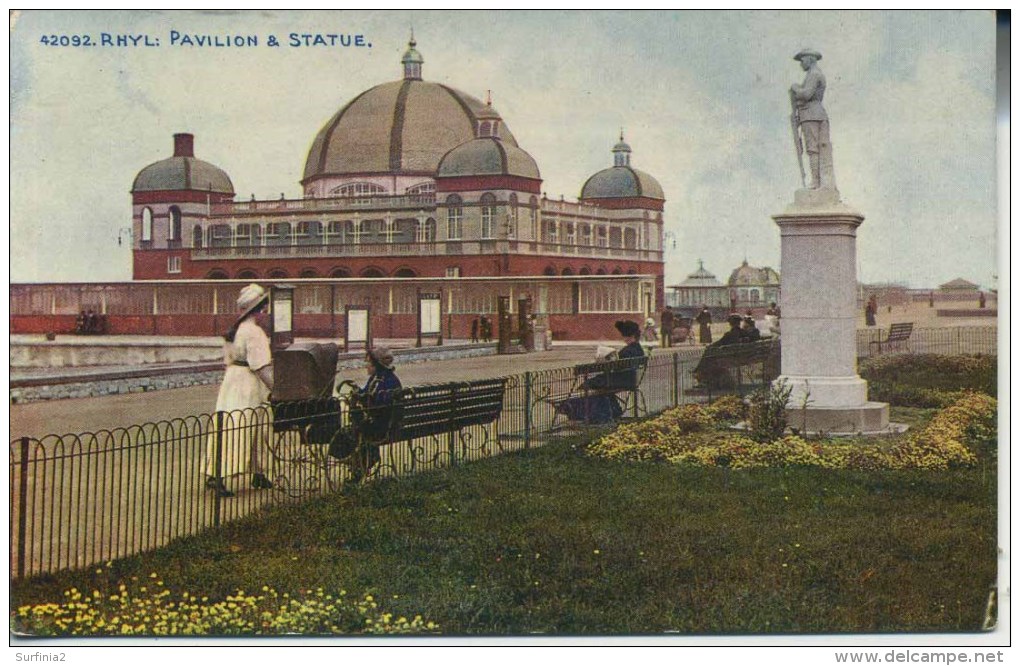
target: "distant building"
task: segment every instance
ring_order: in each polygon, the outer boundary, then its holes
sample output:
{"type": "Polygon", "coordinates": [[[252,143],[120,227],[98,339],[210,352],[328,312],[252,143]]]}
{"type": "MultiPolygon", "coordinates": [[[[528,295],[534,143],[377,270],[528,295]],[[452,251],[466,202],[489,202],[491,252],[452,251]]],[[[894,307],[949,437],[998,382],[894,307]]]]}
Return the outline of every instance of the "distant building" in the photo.
{"type": "Polygon", "coordinates": [[[700,259],[698,270],[690,274],[682,283],[668,287],[673,292],[668,296],[669,306],[680,309],[699,309],[706,306],[712,309],[729,309],[730,305],[728,288],[723,284],[711,273],[704,268],[703,263],[700,259]]]}
{"type": "Polygon", "coordinates": [[[939,286],[938,290],[945,292],[955,292],[968,291],[975,292],[979,289],[979,285],[973,283],[961,278],[957,278],[939,286]]]}
{"type": "Polygon", "coordinates": [[[771,302],[780,303],[780,276],[778,272],[767,266],[761,268],[750,266],[745,258],[741,265],[731,273],[727,283],[731,308],[739,311],[758,308],[767,308],[771,302]]]}

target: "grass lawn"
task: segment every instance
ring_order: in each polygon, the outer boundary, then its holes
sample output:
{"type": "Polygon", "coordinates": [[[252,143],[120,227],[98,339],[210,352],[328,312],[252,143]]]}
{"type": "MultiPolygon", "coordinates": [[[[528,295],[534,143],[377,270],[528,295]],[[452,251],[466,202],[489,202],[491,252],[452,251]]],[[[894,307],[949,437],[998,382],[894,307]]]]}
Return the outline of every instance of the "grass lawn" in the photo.
{"type": "MultiPolygon", "coordinates": [[[[520,454],[468,464],[448,471],[368,485],[298,506],[283,507],[144,556],[118,561],[100,574],[79,571],[37,578],[12,586],[12,606],[58,600],[71,585],[88,592],[158,571],[167,588],[220,599],[241,589],[254,593],[267,584],[293,595],[309,588],[372,594],[388,612],[435,621],[443,634],[569,634],[877,632],[978,631],[984,621],[989,589],[996,577],[996,483],[993,463],[945,472],[905,471],[860,472],[804,468],[738,470],[610,461],[583,456],[570,440],[520,454]]],[[[893,411],[893,420],[923,423],[930,410],[893,411]]]]}

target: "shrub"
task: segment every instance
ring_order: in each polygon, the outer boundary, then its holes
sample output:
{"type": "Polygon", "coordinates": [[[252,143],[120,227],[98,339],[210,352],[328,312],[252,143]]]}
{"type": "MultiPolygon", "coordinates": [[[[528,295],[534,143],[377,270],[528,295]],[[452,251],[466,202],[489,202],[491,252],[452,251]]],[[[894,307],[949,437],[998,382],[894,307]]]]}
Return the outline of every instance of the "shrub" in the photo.
{"type": "Polygon", "coordinates": [[[765,387],[756,390],[750,395],[748,407],[748,425],[752,440],[759,442],[769,442],[781,438],[787,426],[787,419],[786,410],[792,390],[785,380],[780,380],[765,387]]]}
{"type": "Polygon", "coordinates": [[[997,390],[997,357],[993,355],[957,355],[920,354],[916,355],[891,355],[868,359],[860,364],[859,375],[869,382],[869,393],[873,399],[889,402],[897,405],[930,408],[946,407],[959,397],[959,390],[973,390],[995,397],[997,390]]]}

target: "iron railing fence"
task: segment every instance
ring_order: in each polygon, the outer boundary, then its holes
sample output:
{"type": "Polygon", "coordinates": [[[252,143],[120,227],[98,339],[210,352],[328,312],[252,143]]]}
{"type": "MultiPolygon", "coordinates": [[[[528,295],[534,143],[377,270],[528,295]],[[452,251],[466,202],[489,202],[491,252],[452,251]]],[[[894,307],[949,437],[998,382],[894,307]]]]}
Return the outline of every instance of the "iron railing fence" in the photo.
{"type": "MultiPolygon", "coordinates": [[[[967,326],[937,328],[914,328],[908,340],[893,349],[901,353],[957,355],[972,354],[986,354],[993,355],[997,353],[997,340],[998,328],[994,326],[967,326]]],[[[858,358],[866,358],[889,352],[874,343],[885,340],[888,334],[888,328],[874,328],[858,329],[856,341],[858,358]]]]}
{"type": "MultiPolygon", "coordinates": [[[[252,514],[268,506],[301,500],[335,491],[352,480],[352,464],[329,456],[329,441],[308,430],[309,419],[335,424],[335,430],[352,428],[351,406],[346,400],[324,399],[303,402],[292,413],[265,407],[237,412],[222,412],[91,433],[12,439],[10,446],[10,560],[13,579],[83,567],[152,550],[166,543],[252,514]],[[250,474],[228,474],[245,468],[250,451],[274,488],[254,489],[250,474]],[[205,487],[208,475],[228,476],[226,485],[235,495],[225,498],[205,487]]],[[[539,446],[579,424],[567,421],[558,410],[564,399],[584,395],[574,367],[527,372],[505,378],[502,409],[495,421],[405,441],[383,441],[374,478],[400,477],[539,446]]],[[[744,344],[722,349],[706,366],[703,349],[657,350],[647,361],[636,390],[620,390],[626,418],[647,416],[684,403],[704,402],[724,393],[746,393],[766,385],[779,374],[777,342],[755,343],[767,352],[750,357],[744,344]]],[[[912,339],[911,351],[995,353],[995,331],[949,332],[945,339],[925,332],[912,339]]]]}

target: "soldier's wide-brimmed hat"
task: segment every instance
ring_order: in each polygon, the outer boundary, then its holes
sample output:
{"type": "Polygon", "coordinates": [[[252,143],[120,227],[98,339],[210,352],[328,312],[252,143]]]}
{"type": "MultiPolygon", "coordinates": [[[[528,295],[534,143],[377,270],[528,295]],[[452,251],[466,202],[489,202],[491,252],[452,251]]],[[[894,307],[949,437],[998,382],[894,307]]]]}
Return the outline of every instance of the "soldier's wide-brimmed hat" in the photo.
{"type": "Polygon", "coordinates": [[[614,325],[622,336],[636,337],[640,335],[640,327],[636,322],[629,320],[618,320],[614,325]]]}
{"type": "Polygon", "coordinates": [[[821,60],[822,56],[819,52],[813,49],[803,49],[794,56],[794,60],[800,61],[803,57],[808,56],[814,57],[817,60],[821,60]]]}
{"type": "Polygon", "coordinates": [[[242,312],[242,317],[246,315],[266,301],[269,296],[268,292],[260,285],[252,283],[242,289],[237,300],[237,304],[238,310],[242,312]]]}

